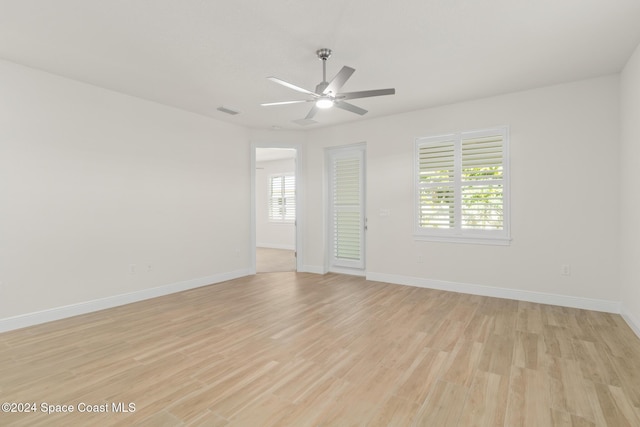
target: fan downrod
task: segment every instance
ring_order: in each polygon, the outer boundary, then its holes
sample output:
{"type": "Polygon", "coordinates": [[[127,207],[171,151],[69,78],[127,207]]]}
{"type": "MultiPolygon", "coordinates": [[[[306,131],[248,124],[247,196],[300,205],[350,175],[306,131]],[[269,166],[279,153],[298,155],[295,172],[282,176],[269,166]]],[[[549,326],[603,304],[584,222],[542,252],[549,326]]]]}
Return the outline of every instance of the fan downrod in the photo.
{"type": "Polygon", "coordinates": [[[325,48],[316,50],[316,54],[321,61],[322,59],[323,71],[323,80],[316,88],[316,93],[320,93],[328,86],[328,82],[326,80],[326,60],[330,57],[332,52],[331,49],[325,48]]]}

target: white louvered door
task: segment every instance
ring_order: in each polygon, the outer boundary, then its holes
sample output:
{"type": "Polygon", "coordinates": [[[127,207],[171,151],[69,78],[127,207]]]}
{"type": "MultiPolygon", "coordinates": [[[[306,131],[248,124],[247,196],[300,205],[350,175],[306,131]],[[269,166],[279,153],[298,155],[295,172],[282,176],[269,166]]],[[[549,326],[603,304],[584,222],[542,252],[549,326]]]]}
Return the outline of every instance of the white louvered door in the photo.
{"type": "Polygon", "coordinates": [[[329,181],[329,246],[330,270],[335,271],[344,268],[364,271],[365,265],[365,208],[364,199],[365,195],[364,186],[364,145],[334,149],[328,151],[329,181]]]}

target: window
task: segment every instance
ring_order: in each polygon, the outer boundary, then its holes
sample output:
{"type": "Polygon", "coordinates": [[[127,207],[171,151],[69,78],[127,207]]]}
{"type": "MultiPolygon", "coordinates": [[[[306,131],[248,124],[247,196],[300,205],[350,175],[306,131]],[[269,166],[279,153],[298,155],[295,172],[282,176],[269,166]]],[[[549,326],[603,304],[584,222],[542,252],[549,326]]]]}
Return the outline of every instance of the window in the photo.
{"type": "Polygon", "coordinates": [[[416,139],[415,147],[416,169],[416,238],[424,240],[475,243],[508,244],[509,240],[508,155],[508,128],[503,127],[488,130],[467,132],[416,139]]]}
{"type": "Polygon", "coordinates": [[[295,209],[295,176],[291,174],[281,174],[279,175],[270,175],[269,181],[268,217],[270,221],[279,222],[293,222],[296,216],[295,209]]]}

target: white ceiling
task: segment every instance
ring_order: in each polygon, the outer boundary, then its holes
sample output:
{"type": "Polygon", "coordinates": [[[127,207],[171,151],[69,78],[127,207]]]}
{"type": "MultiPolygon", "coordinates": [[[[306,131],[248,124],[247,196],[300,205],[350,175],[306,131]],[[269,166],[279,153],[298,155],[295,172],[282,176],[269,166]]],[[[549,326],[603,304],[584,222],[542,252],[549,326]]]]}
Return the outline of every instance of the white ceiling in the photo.
{"type": "Polygon", "coordinates": [[[0,58],[250,128],[306,129],[374,117],[619,72],[640,41],[640,0],[369,0],[235,0],[0,0],[0,58]],[[310,104],[260,107],[260,103],[304,98],[305,96],[265,79],[273,75],[312,91],[322,79],[321,64],[314,52],[324,46],[334,51],[327,65],[329,79],[345,64],[357,69],[342,91],[351,91],[395,87],[397,95],[353,100],[355,104],[370,111],[363,117],[338,109],[319,112],[315,119],[320,123],[303,128],[291,121],[305,117],[310,104]],[[215,109],[222,106],[238,110],[242,113],[232,117],[215,109]]]}

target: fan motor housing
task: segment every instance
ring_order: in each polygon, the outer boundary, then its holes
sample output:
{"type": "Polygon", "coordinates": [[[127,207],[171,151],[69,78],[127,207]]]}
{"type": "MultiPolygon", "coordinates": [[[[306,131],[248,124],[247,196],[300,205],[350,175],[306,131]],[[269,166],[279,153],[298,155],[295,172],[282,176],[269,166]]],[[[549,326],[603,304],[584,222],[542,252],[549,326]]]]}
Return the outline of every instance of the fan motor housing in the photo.
{"type": "Polygon", "coordinates": [[[316,86],[315,93],[318,94],[322,94],[326,88],[329,84],[328,82],[324,81],[323,81],[316,86]]]}

